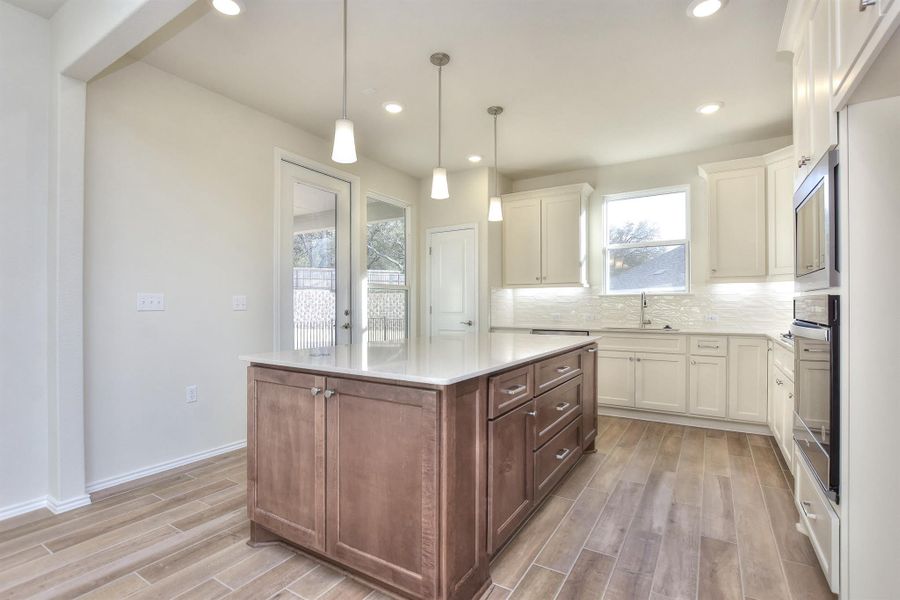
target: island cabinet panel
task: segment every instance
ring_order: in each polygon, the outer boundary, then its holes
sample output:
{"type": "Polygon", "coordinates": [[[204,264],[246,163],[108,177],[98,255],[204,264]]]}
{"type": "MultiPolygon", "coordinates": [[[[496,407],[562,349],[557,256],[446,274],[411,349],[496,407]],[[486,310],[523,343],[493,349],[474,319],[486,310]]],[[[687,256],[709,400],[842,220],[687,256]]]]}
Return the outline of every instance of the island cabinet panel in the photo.
{"type": "Polygon", "coordinates": [[[536,416],[534,420],[534,449],[538,448],[547,442],[567,425],[575,415],[581,413],[583,377],[579,375],[578,377],[538,397],[535,402],[536,416]]]}
{"type": "Polygon", "coordinates": [[[344,564],[417,596],[432,597],[436,596],[438,499],[437,494],[437,392],[346,379],[328,378],[326,383],[327,405],[327,487],[329,503],[327,517],[327,554],[344,564]]]}
{"type": "Polygon", "coordinates": [[[323,395],[317,392],[325,386],[324,378],[306,374],[256,368],[249,370],[248,425],[250,431],[248,453],[248,509],[250,519],[286,538],[320,552],[325,549],[325,407],[323,395]]]}
{"type": "Polygon", "coordinates": [[[504,544],[530,513],[534,499],[533,476],[534,472],[533,433],[534,400],[488,424],[488,495],[488,551],[493,554],[504,544]]]}
{"type": "Polygon", "coordinates": [[[583,373],[582,398],[582,426],[581,431],[583,449],[587,451],[589,446],[595,441],[598,432],[597,403],[597,387],[596,383],[597,373],[597,346],[593,345],[582,350],[581,364],[583,373]]]}

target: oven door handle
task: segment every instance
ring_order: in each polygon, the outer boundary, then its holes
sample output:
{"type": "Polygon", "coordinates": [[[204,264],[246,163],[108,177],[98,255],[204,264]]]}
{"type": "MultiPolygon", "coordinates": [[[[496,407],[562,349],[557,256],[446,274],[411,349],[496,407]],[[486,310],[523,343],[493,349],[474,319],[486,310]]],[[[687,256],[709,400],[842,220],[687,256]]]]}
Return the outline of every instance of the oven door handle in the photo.
{"type": "Polygon", "coordinates": [[[811,325],[801,324],[795,321],[790,326],[790,331],[795,337],[799,337],[822,341],[830,341],[830,328],[811,325]]]}

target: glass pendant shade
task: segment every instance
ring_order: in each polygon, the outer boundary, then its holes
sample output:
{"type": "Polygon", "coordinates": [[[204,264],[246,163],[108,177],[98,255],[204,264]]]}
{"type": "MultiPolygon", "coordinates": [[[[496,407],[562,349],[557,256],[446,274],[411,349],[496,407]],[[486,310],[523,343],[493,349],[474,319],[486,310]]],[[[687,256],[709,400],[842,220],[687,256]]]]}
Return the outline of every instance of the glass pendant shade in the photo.
{"type": "Polygon", "coordinates": [[[334,142],[332,156],[332,160],[338,163],[348,164],[357,162],[354,133],[354,125],[350,119],[336,119],[335,125],[334,142]]]}
{"type": "Polygon", "coordinates": [[[492,196],[489,200],[489,206],[488,221],[493,222],[498,222],[503,220],[502,209],[502,202],[500,196],[492,196]]]}
{"type": "Polygon", "coordinates": [[[441,167],[434,167],[433,172],[431,198],[434,199],[445,199],[449,198],[449,192],[446,168],[441,167]]]}

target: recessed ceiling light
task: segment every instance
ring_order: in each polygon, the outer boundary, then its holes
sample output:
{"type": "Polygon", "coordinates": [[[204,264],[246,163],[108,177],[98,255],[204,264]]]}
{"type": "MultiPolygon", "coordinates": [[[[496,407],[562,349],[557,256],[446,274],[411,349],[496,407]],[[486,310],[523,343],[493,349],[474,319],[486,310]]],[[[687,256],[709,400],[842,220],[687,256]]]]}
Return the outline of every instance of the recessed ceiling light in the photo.
{"type": "Polygon", "coordinates": [[[212,6],[219,12],[228,16],[235,16],[241,13],[243,9],[242,4],[236,0],[212,0],[212,6]]]}
{"type": "Polygon", "coordinates": [[[727,0],[695,0],[688,6],[688,15],[699,18],[709,17],[719,11],[725,4],[727,0]]]}
{"type": "Polygon", "coordinates": [[[383,104],[383,107],[388,113],[395,114],[399,113],[403,111],[403,106],[396,102],[387,102],[383,104]]]}
{"type": "Polygon", "coordinates": [[[699,113],[705,115],[710,115],[715,113],[719,111],[723,106],[723,102],[713,102],[711,103],[706,103],[699,106],[696,110],[699,113]]]}
{"type": "Polygon", "coordinates": [[[467,158],[469,162],[474,163],[479,163],[482,159],[483,158],[479,155],[473,154],[474,155],[469,155],[467,158]]]}

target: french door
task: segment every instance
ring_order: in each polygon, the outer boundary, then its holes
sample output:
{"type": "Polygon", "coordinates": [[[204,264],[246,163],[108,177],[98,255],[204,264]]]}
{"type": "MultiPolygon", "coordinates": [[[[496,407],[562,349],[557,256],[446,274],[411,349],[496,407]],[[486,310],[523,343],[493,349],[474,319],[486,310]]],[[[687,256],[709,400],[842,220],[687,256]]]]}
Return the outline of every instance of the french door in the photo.
{"type": "Polygon", "coordinates": [[[279,349],[302,349],[350,343],[352,329],[350,248],[351,182],[283,160],[281,166],[281,196],[279,220],[279,291],[278,313],[279,349]]]}

